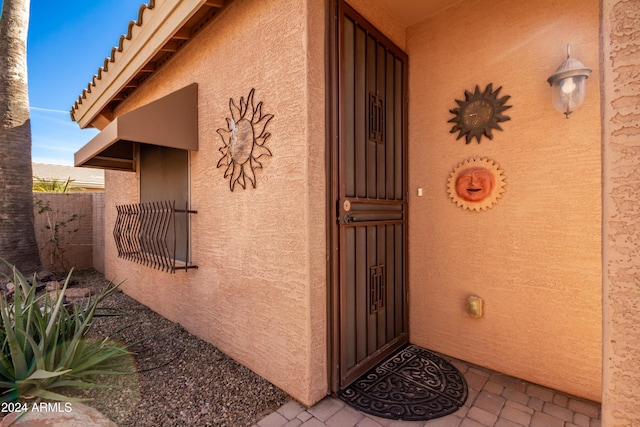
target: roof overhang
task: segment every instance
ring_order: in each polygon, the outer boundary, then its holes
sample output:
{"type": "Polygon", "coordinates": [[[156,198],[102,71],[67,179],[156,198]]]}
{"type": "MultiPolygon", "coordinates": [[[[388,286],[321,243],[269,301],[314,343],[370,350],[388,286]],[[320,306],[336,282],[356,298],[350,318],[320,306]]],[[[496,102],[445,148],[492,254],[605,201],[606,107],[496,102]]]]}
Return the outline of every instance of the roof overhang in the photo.
{"type": "Polygon", "coordinates": [[[157,100],[117,117],[75,154],[75,166],[118,170],[135,171],[135,158],[136,144],[141,143],[194,151],[198,151],[198,113],[197,84],[195,83],[157,100]]]}
{"type": "Polygon", "coordinates": [[[104,64],[93,77],[72,107],[70,112],[72,120],[77,122],[81,128],[94,127],[102,130],[114,119],[117,106],[189,41],[227,4],[233,0],[192,0],[186,1],[164,0],[149,0],[148,4],[142,4],[139,10],[138,19],[129,23],[127,33],[121,36],[117,47],[112,48],[111,55],[104,60],[104,64]]]}

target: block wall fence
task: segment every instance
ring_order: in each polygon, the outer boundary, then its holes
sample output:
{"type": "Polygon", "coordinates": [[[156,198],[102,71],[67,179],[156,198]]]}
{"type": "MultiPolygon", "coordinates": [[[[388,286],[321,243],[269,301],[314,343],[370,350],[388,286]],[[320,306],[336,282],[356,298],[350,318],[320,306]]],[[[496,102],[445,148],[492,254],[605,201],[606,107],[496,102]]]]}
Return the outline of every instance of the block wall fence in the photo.
{"type": "Polygon", "coordinates": [[[76,193],[34,193],[34,224],[41,262],[44,268],[61,273],[67,271],[72,267],[76,270],[94,268],[100,272],[104,272],[104,193],[98,192],[80,192],[76,193]]]}

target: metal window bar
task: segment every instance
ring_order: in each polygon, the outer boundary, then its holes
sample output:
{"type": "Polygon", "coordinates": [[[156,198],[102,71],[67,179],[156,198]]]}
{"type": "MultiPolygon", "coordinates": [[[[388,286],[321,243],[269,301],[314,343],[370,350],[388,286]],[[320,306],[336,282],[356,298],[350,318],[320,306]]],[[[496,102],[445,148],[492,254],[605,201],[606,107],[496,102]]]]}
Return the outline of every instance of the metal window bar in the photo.
{"type": "Polygon", "coordinates": [[[117,215],[113,233],[118,253],[118,257],[174,274],[176,270],[182,269],[187,270],[199,267],[190,263],[190,240],[189,221],[185,221],[185,262],[176,260],[177,244],[176,214],[197,214],[196,210],[189,210],[187,202],[184,209],[176,209],[175,201],[159,201],[155,202],[121,205],[116,206],[117,215]],[[166,239],[171,233],[173,243],[170,249],[166,239]]]}

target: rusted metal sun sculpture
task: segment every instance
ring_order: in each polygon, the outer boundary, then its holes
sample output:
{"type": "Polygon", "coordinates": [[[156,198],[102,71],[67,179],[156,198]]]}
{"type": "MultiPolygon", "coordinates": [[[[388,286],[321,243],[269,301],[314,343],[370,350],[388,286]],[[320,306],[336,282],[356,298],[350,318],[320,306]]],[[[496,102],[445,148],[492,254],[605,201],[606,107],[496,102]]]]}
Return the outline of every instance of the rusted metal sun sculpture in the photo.
{"type": "Polygon", "coordinates": [[[450,133],[460,132],[456,139],[466,136],[466,145],[475,137],[478,143],[483,135],[490,139],[493,139],[492,129],[503,130],[498,123],[504,121],[510,120],[510,117],[502,114],[506,109],[511,108],[511,106],[504,105],[510,96],[497,97],[502,87],[500,87],[494,92],[491,82],[482,93],[476,84],[474,92],[465,90],[465,100],[455,100],[459,107],[449,110],[455,117],[447,121],[455,124],[450,131],[450,133]]]}
{"type": "Polygon", "coordinates": [[[229,106],[232,118],[227,118],[227,128],[220,128],[216,131],[220,136],[224,145],[218,149],[222,154],[222,158],[218,161],[217,168],[225,167],[224,177],[229,179],[230,190],[233,191],[236,184],[245,189],[248,180],[255,189],[256,183],[255,169],[262,168],[262,164],[258,159],[267,156],[272,156],[271,152],[265,145],[271,134],[265,130],[273,115],[262,113],[262,101],[254,106],[254,89],[251,89],[246,100],[241,96],[238,105],[230,97],[229,106]]]}

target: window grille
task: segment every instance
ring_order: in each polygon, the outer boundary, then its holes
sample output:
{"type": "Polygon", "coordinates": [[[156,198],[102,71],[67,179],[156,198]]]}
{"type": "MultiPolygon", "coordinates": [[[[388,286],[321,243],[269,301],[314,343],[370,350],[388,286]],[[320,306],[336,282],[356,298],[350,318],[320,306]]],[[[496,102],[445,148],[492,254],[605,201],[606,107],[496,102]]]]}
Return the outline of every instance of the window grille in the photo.
{"type": "Polygon", "coordinates": [[[175,201],[161,201],[155,202],[120,205],[116,206],[117,215],[113,233],[119,257],[141,264],[172,273],[181,269],[185,270],[199,268],[190,263],[190,242],[189,221],[183,221],[186,225],[185,235],[186,253],[185,260],[176,260],[177,238],[176,215],[184,215],[197,214],[196,210],[190,210],[186,203],[184,209],[177,209],[175,201]],[[170,235],[172,244],[167,244],[170,235]]]}

